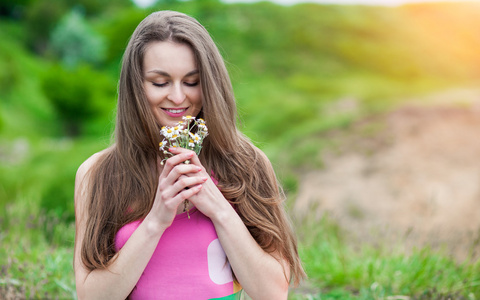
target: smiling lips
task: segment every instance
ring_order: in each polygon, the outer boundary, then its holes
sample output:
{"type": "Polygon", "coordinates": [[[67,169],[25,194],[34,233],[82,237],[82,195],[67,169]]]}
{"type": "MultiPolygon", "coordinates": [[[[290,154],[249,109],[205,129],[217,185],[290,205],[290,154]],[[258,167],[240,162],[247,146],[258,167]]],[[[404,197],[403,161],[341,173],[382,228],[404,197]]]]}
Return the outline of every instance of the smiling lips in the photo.
{"type": "Polygon", "coordinates": [[[187,111],[188,107],[186,108],[171,109],[169,108],[162,108],[162,110],[166,112],[166,114],[170,116],[171,117],[182,117],[185,113],[187,111]]]}

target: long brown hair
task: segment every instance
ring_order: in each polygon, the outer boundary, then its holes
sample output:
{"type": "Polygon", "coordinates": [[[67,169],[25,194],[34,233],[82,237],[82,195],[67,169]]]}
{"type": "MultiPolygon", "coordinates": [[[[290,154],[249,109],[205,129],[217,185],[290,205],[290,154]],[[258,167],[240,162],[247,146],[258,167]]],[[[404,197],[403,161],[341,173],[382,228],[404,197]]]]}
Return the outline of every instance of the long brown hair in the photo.
{"type": "Polygon", "coordinates": [[[149,107],[143,87],[143,59],[146,48],[151,41],[170,41],[186,44],[192,48],[200,74],[203,106],[200,115],[208,124],[209,136],[205,139],[200,159],[207,170],[215,175],[222,193],[235,207],[246,226],[259,245],[267,252],[275,251],[284,257],[290,266],[292,276],[296,285],[305,275],[298,256],[295,237],[283,207],[283,195],[269,161],[236,127],[236,106],[230,79],[219,51],[205,28],[193,18],[181,13],[169,11],[159,11],[151,14],[140,23],[132,35],[124,55],[120,78],[115,137],[115,143],[104,153],[90,170],[88,217],[81,253],[82,261],[88,269],[106,268],[115,254],[114,241],[116,232],[125,224],[145,217],[152,207],[158,182],[157,159],[159,155],[158,146],[160,138],[159,127],[149,107]]]}

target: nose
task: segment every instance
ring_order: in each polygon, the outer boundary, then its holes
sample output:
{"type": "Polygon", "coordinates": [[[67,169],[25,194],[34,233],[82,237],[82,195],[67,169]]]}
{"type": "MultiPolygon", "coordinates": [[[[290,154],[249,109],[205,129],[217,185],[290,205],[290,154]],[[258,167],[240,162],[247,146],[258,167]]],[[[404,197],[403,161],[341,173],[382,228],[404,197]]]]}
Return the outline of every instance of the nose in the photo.
{"type": "Polygon", "coordinates": [[[186,96],[180,84],[174,84],[170,90],[168,95],[167,98],[169,100],[175,103],[176,104],[181,104],[185,100],[186,96]]]}

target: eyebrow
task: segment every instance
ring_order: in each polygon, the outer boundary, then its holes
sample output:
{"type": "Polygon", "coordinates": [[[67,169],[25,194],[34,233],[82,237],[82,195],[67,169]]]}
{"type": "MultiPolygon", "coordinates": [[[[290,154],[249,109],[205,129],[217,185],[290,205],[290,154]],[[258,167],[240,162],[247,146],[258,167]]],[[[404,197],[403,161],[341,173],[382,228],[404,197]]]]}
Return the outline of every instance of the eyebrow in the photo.
{"type": "MultiPolygon", "coordinates": [[[[170,74],[166,72],[161,70],[155,70],[157,69],[146,72],[148,73],[154,73],[167,77],[171,77],[171,75],[170,74]]],[[[189,72],[183,77],[187,77],[199,74],[199,70],[194,70],[189,72]]]]}

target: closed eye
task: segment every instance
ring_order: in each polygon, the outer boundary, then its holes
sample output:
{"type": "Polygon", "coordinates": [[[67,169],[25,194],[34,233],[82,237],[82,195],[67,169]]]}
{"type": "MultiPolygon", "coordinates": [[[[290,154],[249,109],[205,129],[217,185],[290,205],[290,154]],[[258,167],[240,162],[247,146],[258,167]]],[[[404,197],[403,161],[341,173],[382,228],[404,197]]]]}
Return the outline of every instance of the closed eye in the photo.
{"type": "Polygon", "coordinates": [[[199,83],[199,81],[195,81],[197,82],[185,82],[184,84],[190,87],[193,87],[198,85],[199,83]]]}
{"type": "Polygon", "coordinates": [[[167,86],[168,82],[162,83],[158,83],[152,82],[153,85],[159,87],[163,87],[167,86]]]}

